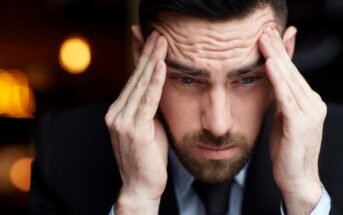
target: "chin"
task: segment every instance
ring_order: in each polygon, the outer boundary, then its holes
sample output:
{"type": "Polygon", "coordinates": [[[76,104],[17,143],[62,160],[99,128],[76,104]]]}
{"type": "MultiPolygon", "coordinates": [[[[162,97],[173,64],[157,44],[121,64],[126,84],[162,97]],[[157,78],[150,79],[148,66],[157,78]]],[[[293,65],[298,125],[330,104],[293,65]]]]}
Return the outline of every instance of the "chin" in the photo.
{"type": "Polygon", "coordinates": [[[227,182],[232,180],[236,175],[245,165],[250,158],[250,153],[238,153],[226,159],[209,159],[203,156],[196,153],[183,153],[176,149],[176,153],[182,163],[189,172],[196,178],[204,182],[211,183],[222,183],[227,182]]]}

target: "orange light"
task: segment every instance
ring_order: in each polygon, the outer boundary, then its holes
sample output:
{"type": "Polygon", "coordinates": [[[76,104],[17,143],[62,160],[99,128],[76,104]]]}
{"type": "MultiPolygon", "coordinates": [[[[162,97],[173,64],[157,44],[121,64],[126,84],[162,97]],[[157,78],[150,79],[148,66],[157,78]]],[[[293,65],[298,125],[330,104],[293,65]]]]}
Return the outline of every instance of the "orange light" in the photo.
{"type": "Polygon", "coordinates": [[[13,70],[9,71],[0,70],[0,116],[3,116],[17,118],[32,118],[35,111],[35,101],[33,93],[29,85],[27,78],[24,73],[17,70],[13,70]]]}
{"type": "Polygon", "coordinates": [[[60,64],[66,71],[71,73],[74,74],[79,74],[85,72],[85,71],[89,66],[91,62],[91,51],[89,43],[84,39],[79,37],[74,37],[68,39],[64,41],[60,49],[60,56],[59,58],[60,64]]]}
{"type": "Polygon", "coordinates": [[[32,158],[22,158],[18,160],[12,165],[10,172],[10,178],[13,185],[17,188],[22,191],[27,192],[30,190],[31,168],[31,164],[33,160],[32,158]]]}

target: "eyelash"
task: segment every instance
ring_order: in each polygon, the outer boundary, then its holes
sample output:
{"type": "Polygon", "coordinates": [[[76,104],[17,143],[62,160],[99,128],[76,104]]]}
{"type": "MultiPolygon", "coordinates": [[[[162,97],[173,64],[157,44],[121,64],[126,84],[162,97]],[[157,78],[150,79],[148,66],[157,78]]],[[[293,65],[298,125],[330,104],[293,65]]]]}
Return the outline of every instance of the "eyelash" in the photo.
{"type": "Polygon", "coordinates": [[[248,87],[247,88],[254,86],[256,84],[256,80],[257,81],[263,77],[257,76],[248,76],[250,77],[246,77],[240,78],[238,82],[244,87],[248,87]],[[246,80],[250,80],[248,79],[252,80],[252,82],[247,84],[243,83],[245,79],[246,80]]]}
{"type": "MultiPolygon", "coordinates": [[[[230,83],[237,85],[235,84],[238,84],[238,86],[247,89],[249,89],[255,86],[259,80],[263,78],[263,76],[249,76],[245,77],[242,77],[230,83]],[[244,83],[244,81],[247,81],[250,80],[249,83],[244,83]]],[[[177,77],[171,77],[171,79],[174,79],[180,86],[185,87],[192,87],[196,84],[201,84],[198,86],[202,86],[202,84],[206,84],[203,81],[192,78],[187,76],[183,76],[179,77],[175,76],[177,77]]]]}
{"type": "Polygon", "coordinates": [[[177,79],[181,84],[185,85],[189,85],[194,83],[196,81],[192,78],[188,77],[179,77],[174,79],[177,79]],[[186,80],[188,81],[185,81],[186,80]],[[188,82],[189,81],[191,82],[188,82]]]}

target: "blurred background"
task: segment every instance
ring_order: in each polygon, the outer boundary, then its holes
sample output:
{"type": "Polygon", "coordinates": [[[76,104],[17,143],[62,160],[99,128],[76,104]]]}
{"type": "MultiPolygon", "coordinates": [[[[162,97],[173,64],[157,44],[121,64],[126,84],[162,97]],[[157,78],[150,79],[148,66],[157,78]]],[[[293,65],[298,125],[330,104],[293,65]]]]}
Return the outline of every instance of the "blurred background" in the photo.
{"type": "MultiPolygon", "coordinates": [[[[89,104],[114,100],[130,74],[132,69],[129,25],[136,23],[136,15],[137,0],[0,0],[0,214],[27,214],[27,204],[30,179],[30,164],[34,157],[33,140],[35,128],[40,117],[51,111],[59,111],[89,104]]],[[[322,97],[324,101],[334,103],[343,103],[343,96],[340,71],[343,67],[343,24],[343,0],[289,0],[290,15],[289,24],[295,25],[299,31],[296,51],[294,61],[311,85],[322,97]]]]}

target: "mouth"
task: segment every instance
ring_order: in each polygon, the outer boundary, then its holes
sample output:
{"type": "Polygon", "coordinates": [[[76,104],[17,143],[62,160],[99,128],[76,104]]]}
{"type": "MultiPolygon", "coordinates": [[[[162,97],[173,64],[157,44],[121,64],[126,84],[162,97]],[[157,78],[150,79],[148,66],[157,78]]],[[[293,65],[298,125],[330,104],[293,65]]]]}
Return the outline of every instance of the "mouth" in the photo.
{"type": "Polygon", "coordinates": [[[233,156],[237,148],[237,147],[233,145],[229,146],[219,146],[221,147],[212,146],[198,145],[197,150],[199,153],[200,154],[207,159],[212,160],[224,160],[228,159],[233,156]]]}

